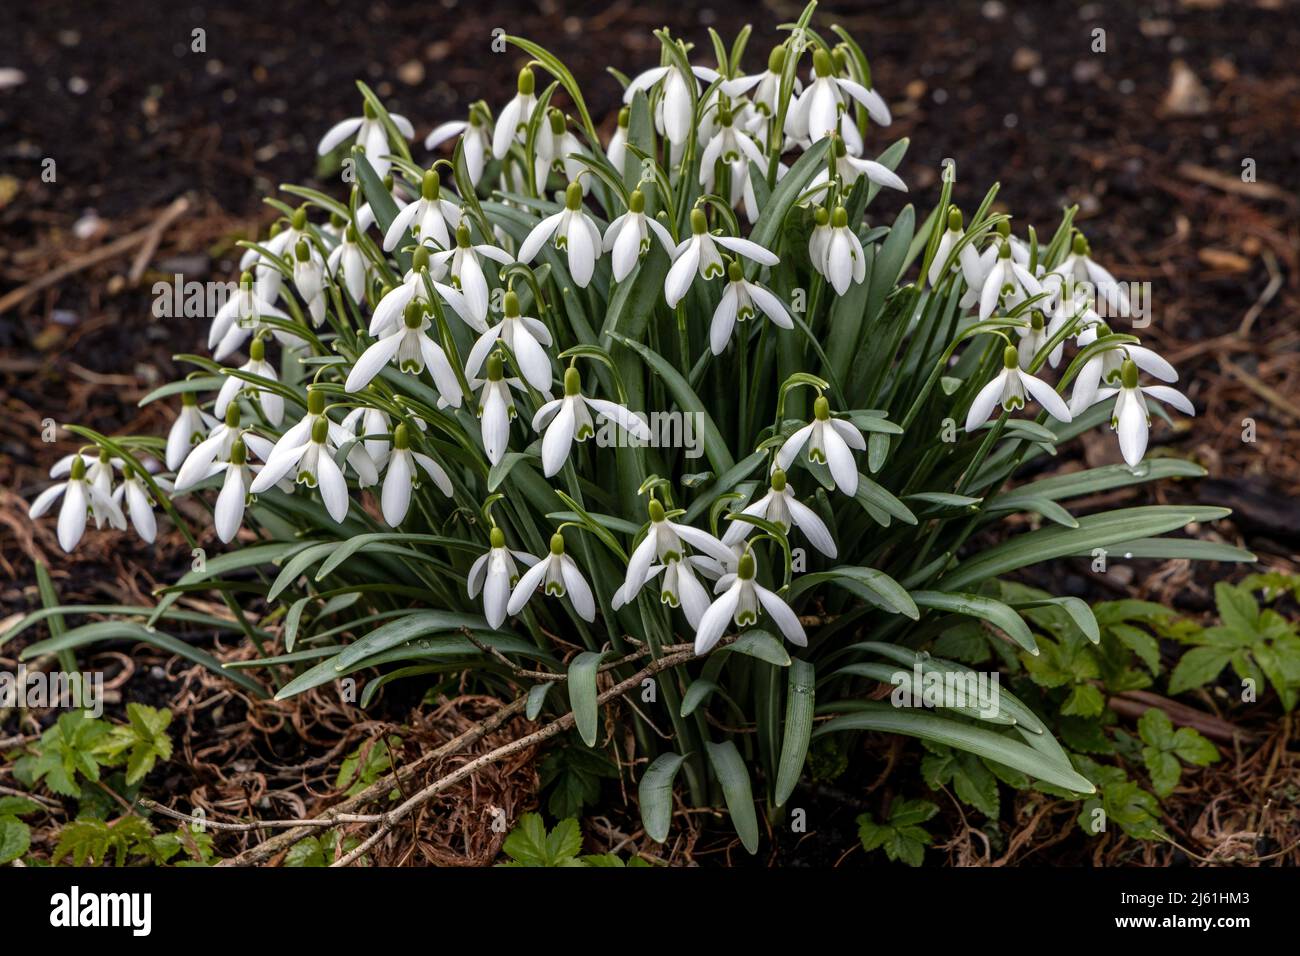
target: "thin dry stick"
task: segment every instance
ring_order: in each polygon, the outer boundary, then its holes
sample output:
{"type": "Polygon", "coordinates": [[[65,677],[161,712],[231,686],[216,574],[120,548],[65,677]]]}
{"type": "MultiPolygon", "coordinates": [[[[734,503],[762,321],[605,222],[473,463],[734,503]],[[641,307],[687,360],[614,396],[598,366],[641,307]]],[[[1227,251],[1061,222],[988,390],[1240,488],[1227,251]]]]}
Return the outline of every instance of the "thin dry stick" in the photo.
{"type": "Polygon", "coordinates": [[[36,279],[0,298],[0,315],[19,304],[35,293],[87,268],[117,257],[140,243],[148,240],[156,231],[160,222],[164,227],[188,208],[189,200],[182,196],[168,207],[157,222],[127,235],[62,266],[45,273],[36,279]]]}
{"type": "MultiPolygon", "coordinates": [[[[554,736],[573,725],[575,719],[573,712],[569,712],[541,729],[471,760],[418,792],[392,811],[383,814],[383,822],[374,833],[350,852],[331,865],[340,867],[349,865],[357,860],[395,828],[404,817],[448,788],[484,767],[535,745],[554,736]]],[[[644,668],[597,697],[599,705],[640,687],[645,678],[695,658],[694,648],[689,645],[673,645],[674,651],[652,661],[644,668]]]]}
{"type": "MultiPolygon", "coordinates": [[[[361,792],[314,818],[332,824],[338,822],[340,817],[386,795],[401,782],[408,780],[424,765],[443,758],[475,742],[494,730],[522,711],[528,699],[525,695],[508,704],[453,739],[395,772],[388,774],[361,792]]],[[[305,822],[300,826],[294,827],[242,852],[236,856],[219,864],[225,866],[248,866],[263,863],[319,828],[322,824],[305,822]]]]}

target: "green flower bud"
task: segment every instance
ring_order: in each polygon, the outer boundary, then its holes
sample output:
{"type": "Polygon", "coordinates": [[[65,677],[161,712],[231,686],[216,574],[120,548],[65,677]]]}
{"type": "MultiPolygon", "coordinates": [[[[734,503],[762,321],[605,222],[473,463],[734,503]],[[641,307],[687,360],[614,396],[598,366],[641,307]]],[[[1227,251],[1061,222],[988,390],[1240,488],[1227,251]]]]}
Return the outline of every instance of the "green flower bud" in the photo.
{"type": "Polygon", "coordinates": [[[230,463],[237,467],[243,466],[247,460],[247,451],[245,441],[241,438],[237,438],[232,445],[230,455],[230,463]]]}
{"type": "Polygon", "coordinates": [[[632,191],[629,198],[629,211],[633,213],[643,213],[645,208],[645,198],[641,190],[637,189],[632,191]]]}
{"type": "Polygon", "coordinates": [[[517,90],[520,95],[529,96],[533,94],[535,89],[535,77],[532,71],[529,67],[525,67],[518,73],[517,86],[517,90]]]}
{"type": "Polygon", "coordinates": [[[1010,236],[1011,229],[1009,220],[1001,220],[997,225],[997,229],[998,235],[1005,239],[1010,236]]]}
{"type": "Polygon", "coordinates": [[[306,228],[307,220],[307,213],[306,206],[304,205],[297,208],[292,215],[291,220],[291,225],[294,230],[301,231],[306,228]]]}
{"type": "Polygon", "coordinates": [[[265,360],[265,341],[260,338],[254,338],[250,345],[250,359],[255,362],[260,362],[265,360]]]}
{"type": "Polygon", "coordinates": [[[814,71],[818,79],[831,76],[834,70],[834,66],[832,58],[825,50],[819,48],[814,51],[813,60],[814,71]]]}
{"type": "Polygon", "coordinates": [[[755,577],[756,567],[755,560],[750,552],[746,551],[741,557],[738,562],[737,571],[737,577],[742,580],[751,580],[755,577]]]}
{"type": "Polygon", "coordinates": [[[665,520],[665,512],[661,503],[656,498],[651,498],[648,504],[648,513],[651,522],[656,523],[661,522],[665,520]]]}
{"type": "Polygon", "coordinates": [[[486,375],[488,380],[494,382],[502,381],[503,375],[503,362],[499,353],[493,352],[488,357],[486,363],[486,375]]]}
{"type": "Polygon", "coordinates": [[[72,461],[70,476],[70,481],[80,481],[85,479],[86,467],[82,457],[79,453],[72,461]]]}
{"type": "Polygon", "coordinates": [[[948,215],[948,230],[956,232],[961,230],[963,225],[963,217],[961,212],[956,206],[950,208],[948,215]]]}
{"type": "Polygon", "coordinates": [[[421,188],[421,196],[426,200],[431,201],[439,199],[440,189],[440,176],[437,171],[432,169],[425,172],[422,179],[421,188]]]}
{"type": "Polygon", "coordinates": [[[310,248],[306,240],[298,240],[295,246],[295,256],[298,262],[307,262],[310,258],[310,248]]]}
{"type": "Polygon", "coordinates": [[[345,228],[345,241],[354,244],[358,242],[359,238],[358,234],[354,225],[350,224],[345,228]]]}
{"type": "Polygon", "coordinates": [[[1008,345],[1004,350],[1004,367],[1007,369],[1017,369],[1019,364],[1018,349],[1014,346],[1008,345]]]}
{"type": "Polygon", "coordinates": [[[412,300],[405,308],[403,316],[405,327],[411,329],[418,329],[422,324],[424,312],[423,303],[417,300],[412,300]]]}
{"type": "Polygon", "coordinates": [[[768,63],[768,71],[775,74],[779,74],[783,71],[786,55],[786,49],[784,45],[778,45],[773,48],[769,54],[768,63]]]}
{"type": "Polygon", "coordinates": [[[1138,386],[1138,368],[1134,362],[1130,359],[1126,358],[1121,367],[1121,379],[1122,387],[1126,389],[1136,389],[1138,386]]]}
{"type": "Polygon", "coordinates": [[[1072,241],[1072,251],[1075,255],[1086,256],[1089,251],[1089,247],[1085,238],[1081,232],[1075,231],[1072,241]]]}
{"type": "Polygon", "coordinates": [[[490,531],[490,547],[495,548],[504,548],[506,544],[504,533],[499,527],[493,526],[490,531]]]}
{"type": "Polygon", "coordinates": [[[831,223],[833,228],[845,228],[848,224],[847,210],[842,206],[837,206],[834,211],[832,216],[831,223]]]}
{"type": "Polygon", "coordinates": [[[563,134],[565,127],[565,121],[564,114],[557,108],[551,108],[547,115],[552,135],[559,136],[563,134]]]}
{"type": "Polygon", "coordinates": [[[430,260],[430,254],[428,248],[421,245],[415,249],[412,254],[411,267],[417,274],[428,269],[430,260]]]}
{"type": "Polygon", "coordinates": [[[778,468],[772,472],[770,483],[772,490],[778,493],[783,492],[787,485],[787,476],[784,470],[778,468]]]}
{"type": "Polygon", "coordinates": [[[470,229],[463,221],[456,229],[456,240],[458,248],[468,248],[472,245],[470,229]]]}
{"type": "Polygon", "coordinates": [[[580,183],[576,182],[571,182],[566,189],[566,193],[565,204],[567,209],[571,211],[576,211],[581,208],[583,195],[580,183]]]}
{"type": "Polygon", "coordinates": [[[1033,310],[1031,314],[1030,323],[1030,327],[1035,331],[1041,331],[1044,327],[1045,323],[1043,313],[1038,310],[1033,310]]]}
{"type": "Polygon", "coordinates": [[[826,226],[830,220],[830,212],[824,207],[816,207],[814,215],[814,221],[817,226],[826,226]]]}
{"type": "Polygon", "coordinates": [[[837,45],[832,51],[831,56],[834,69],[837,74],[845,72],[847,67],[847,55],[842,45],[837,45]]]}
{"type": "Polygon", "coordinates": [[[198,403],[196,393],[190,391],[182,392],[182,405],[188,407],[196,407],[198,403]]]}
{"type": "Polygon", "coordinates": [[[743,270],[739,262],[733,259],[729,264],[728,269],[728,277],[731,282],[739,282],[743,280],[744,276],[743,270]]]}
{"type": "Polygon", "coordinates": [[[254,278],[251,272],[245,271],[241,274],[240,281],[240,285],[243,290],[247,291],[251,290],[254,282],[254,278]]]}
{"type": "Polygon", "coordinates": [[[1012,248],[1010,242],[1008,241],[1002,243],[999,250],[999,259],[1010,259],[1012,256],[1012,248]]]}
{"type": "Polygon", "coordinates": [[[229,429],[239,428],[241,417],[239,406],[236,402],[232,402],[227,408],[225,419],[225,424],[229,429]]]}
{"type": "Polygon", "coordinates": [[[518,317],[520,314],[520,304],[517,294],[512,290],[507,290],[503,298],[503,303],[504,313],[506,317],[518,317]]]}
{"type": "Polygon", "coordinates": [[[618,127],[622,129],[627,129],[630,125],[630,107],[626,107],[621,108],[618,114],[618,127]]]}

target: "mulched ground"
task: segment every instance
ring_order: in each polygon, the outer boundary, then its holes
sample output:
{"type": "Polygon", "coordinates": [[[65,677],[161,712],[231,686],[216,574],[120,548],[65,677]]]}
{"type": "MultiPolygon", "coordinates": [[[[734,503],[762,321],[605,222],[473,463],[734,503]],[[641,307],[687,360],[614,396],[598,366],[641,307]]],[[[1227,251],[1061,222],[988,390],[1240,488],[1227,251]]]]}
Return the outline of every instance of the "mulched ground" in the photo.
{"type": "MultiPolygon", "coordinates": [[[[316,140],[330,124],[359,110],[353,79],[362,78],[424,134],[477,98],[500,104],[523,57],[490,52],[494,28],[532,37],[563,58],[580,79],[598,123],[609,130],[620,91],[602,67],[612,61],[632,71],[658,61],[652,29],[663,25],[693,40],[707,61],[707,25],[730,37],[746,20],[768,25],[797,16],[798,3],[645,6],[633,2],[528,5],[444,0],[436,4],[248,3],[185,8],[119,3],[88,18],[81,3],[20,4],[0,38],[0,622],[37,604],[31,558],[47,560],[64,600],[138,602],[189,565],[188,547],[173,533],[149,549],[128,537],[91,535],[75,556],[61,555],[49,521],[32,528],[25,512],[50,463],[72,443],[41,444],[43,421],[78,422],[103,430],[161,431],[171,411],[134,405],[147,390],[179,373],[170,356],[201,345],[205,319],[152,317],[151,286],[179,272],[188,280],[233,277],[237,239],[252,237],[271,215],[259,200],[282,182],[314,183],[316,140]],[[137,263],[141,245],[94,262],[104,246],[154,223],[182,195],[189,207],[137,263]],[[14,301],[3,296],[62,266],[67,277],[14,301]],[[200,29],[206,52],[191,51],[200,29]]],[[[841,22],[862,42],[897,120],[888,133],[914,141],[901,171],[923,211],[938,197],[937,170],[945,156],[958,160],[957,202],[971,209],[994,179],[1002,182],[1001,205],[1047,232],[1072,202],[1099,258],[1121,278],[1153,283],[1154,322],[1141,334],[1177,366],[1199,416],[1156,431],[1156,440],[1208,467],[1207,481],[1128,491],[1104,504],[1199,500],[1234,507],[1234,519],[1197,532],[1247,546],[1269,567],[1295,571],[1300,563],[1300,472],[1294,449],[1300,426],[1300,225],[1300,143],[1293,50],[1300,49],[1298,5],[1280,0],[990,3],[824,4],[817,23],[841,22]]],[[[268,758],[293,767],[384,732],[341,717],[305,749],[293,741],[300,727],[235,704],[198,744],[256,777],[268,758]]],[[[1191,612],[1207,609],[1213,580],[1236,569],[1199,566],[1193,572],[1175,562],[1159,567],[1116,567],[1103,578],[1060,567],[1099,598],[1127,594],[1168,600],[1191,612]]],[[[130,684],[131,696],[207,711],[225,693],[170,661],[120,657],[95,661],[130,684]]],[[[166,791],[236,813],[248,786],[197,755],[166,791]]],[[[821,795],[841,831],[816,848],[784,846],[782,860],[822,860],[853,844],[853,803],[821,795]]],[[[1082,459],[1089,466],[1118,460],[1112,438],[1096,433],[1083,442],[1082,459]]],[[[1239,767],[1205,776],[1202,793],[1266,775],[1239,767]]],[[[321,763],[296,777],[296,800],[328,790],[321,763]]],[[[775,34],[759,28],[747,64],[759,69],[775,34]]],[[[954,860],[997,859],[968,840],[950,851],[954,860]]],[[[1204,800],[1179,816],[1189,833],[1200,821],[1204,800]]],[[[882,195],[875,215],[886,220],[903,202],[882,195]]],[[[0,650],[0,667],[12,667],[13,645],[0,650]]]]}

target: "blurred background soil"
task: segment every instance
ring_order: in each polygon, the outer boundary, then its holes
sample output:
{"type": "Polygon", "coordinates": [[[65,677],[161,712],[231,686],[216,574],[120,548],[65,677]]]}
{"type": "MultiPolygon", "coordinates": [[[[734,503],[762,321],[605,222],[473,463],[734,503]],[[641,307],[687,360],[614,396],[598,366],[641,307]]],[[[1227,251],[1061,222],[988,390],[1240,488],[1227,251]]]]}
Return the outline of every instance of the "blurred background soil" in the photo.
{"type": "MultiPolygon", "coordinates": [[[[710,62],[709,25],[730,39],[746,21],[756,25],[744,66],[759,71],[781,23],[799,15],[800,3],[723,1],[705,4],[432,2],[417,4],[284,0],[276,3],[15,3],[0,34],[0,628],[37,603],[31,558],[46,559],[64,601],[138,603],[189,565],[189,546],[173,531],[148,548],[129,535],[89,534],[74,556],[58,551],[52,521],[33,526],[25,512],[53,460],[76,447],[64,431],[53,445],[40,440],[44,422],[77,422],[104,431],[164,431],[174,413],[164,402],[138,409],[141,395],[184,371],[170,356],[201,349],[207,318],[154,318],[151,288],[156,281],[234,279],[238,239],[255,237],[275,215],[260,199],[288,181],[339,191],[318,177],[315,143],[330,124],[360,111],[359,78],[417,127],[416,158],[428,131],[481,97],[500,108],[525,57],[491,50],[494,29],[531,37],[559,56],[576,73],[602,132],[612,129],[621,91],[605,64],[633,73],[658,62],[657,26],[694,41],[700,62],[710,62]]],[[[871,216],[885,223],[909,200],[925,215],[938,199],[938,167],[946,156],[957,161],[956,201],[970,212],[994,180],[1002,183],[999,206],[1044,234],[1054,229],[1062,207],[1074,203],[1097,258],[1122,279],[1152,282],[1153,321],[1142,337],[1174,363],[1199,415],[1155,428],[1154,445],[1203,463],[1207,480],[1124,489],[1091,503],[1094,507],[1190,500],[1231,506],[1234,518],[1194,532],[1251,548],[1266,567],[1295,571],[1300,551],[1300,320],[1300,134],[1300,5],[1279,0],[1150,0],[1146,2],[936,2],[824,3],[815,24],[841,23],[861,41],[896,122],[868,145],[876,153],[902,135],[913,142],[899,170],[911,194],[878,198],[871,216]]],[[[1192,613],[1208,609],[1214,580],[1242,569],[1171,562],[1115,566],[1103,577],[1063,561],[1049,571],[1063,590],[1099,599],[1125,594],[1169,601],[1192,613]]],[[[158,702],[170,702],[188,674],[171,660],[121,656],[114,668],[149,670],[158,702]]],[[[1056,465],[1071,468],[1119,460],[1112,436],[1096,431],[1056,465]]],[[[223,786],[235,771],[210,761],[223,786]]],[[[12,667],[12,646],[0,650],[0,665],[12,667]]]]}

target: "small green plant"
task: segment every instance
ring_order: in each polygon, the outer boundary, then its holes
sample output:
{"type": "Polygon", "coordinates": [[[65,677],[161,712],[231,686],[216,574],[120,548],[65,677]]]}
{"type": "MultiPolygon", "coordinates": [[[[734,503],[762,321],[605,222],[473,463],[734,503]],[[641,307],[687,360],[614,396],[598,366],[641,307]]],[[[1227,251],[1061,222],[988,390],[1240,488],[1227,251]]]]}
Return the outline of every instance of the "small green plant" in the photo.
{"type": "Polygon", "coordinates": [[[82,796],[81,781],[99,783],[103,768],[124,765],[126,785],[133,786],[141,782],[159,759],[170,759],[173,747],[166,730],[172,719],[171,711],[130,702],[127,708],[127,724],[115,725],[104,719],[92,717],[85,710],[63,713],[29,750],[33,751],[15,761],[14,774],[28,785],[41,783],[56,795],[77,798],[82,796]]]}
{"type": "Polygon", "coordinates": [[[581,855],[582,835],[577,819],[571,817],[561,820],[548,832],[542,817],[534,812],[522,816],[503,843],[502,851],[511,859],[498,865],[505,867],[582,867],[589,866],[612,867],[640,867],[650,865],[639,857],[632,857],[625,862],[614,853],[581,855]]]}
{"type": "Polygon", "coordinates": [[[1219,760],[1220,755],[1216,747],[1197,731],[1189,727],[1175,729],[1170,718],[1164,711],[1153,707],[1144,713],[1138,723],[1139,736],[1144,744],[1142,758],[1151,780],[1153,791],[1162,798],[1173,792],[1181,777],[1183,763],[1195,766],[1206,766],[1219,760]]]}
{"type": "Polygon", "coordinates": [[[178,854],[184,853],[185,857],[177,865],[210,865],[213,859],[212,835],[192,827],[181,827],[171,832],[157,833],[149,822],[137,815],[127,815],[113,821],[94,818],[81,818],[71,821],[62,828],[50,861],[57,864],[67,859],[73,866],[147,864],[162,865],[173,861],[178,854]]]}
{"type": "Polygon", "coordinates": [[[5,865],[19,858],[26,853],[30,845],[31,833],[28,825],[22,818],[41,812],[41,805],[26,797],[12,796],[0,796],[0,865],[5,865]]]}
{"type": "Polygon", "coordinates": [[[889,860],[896,862],[900,861],[917,868],[923,863],[925,851],[932,841],[932,836],[922,825],[938,812],[938,806],[927,800],[896,797],[891,804],[887,820],[876,824],[871,813],[864,813],[857,818],[859,838],[864,849],[868,851],[883,849],[889,860]]]}
{"type": "MultiPolygon", "coordinates": [[[[341,844],[336,832],[328,830],[321,834],[307,837],[295,843],[286,854],[283,865],[289,867],[321,868],[331,866],[338,854],[345,854],[356,848],[361,842],[358,837],[349,835],[342,837],[341,844]]],[[[369,865],[369,858],[363,855],[357,862],[361,865],[369,865]]]]}
{"type": "MultiPolygon", "coordinates": [[[[1219,625],[1207,628],[1193,627],[1175,632],[1174,636],[1192,646],[1181,658],[1170,677],[1169,692],[1174,695],[1215,682],[1229,664],[1243,684],[1252,690],[1263,687],[1266,681],[1277,695],[1285,712],[1294,709],[1300,692],[1300,639],[1296,624],[1271,608],[1261,608],[1252,592],[1252,586],[1259,584],[1272,591],[1275,585],[1256,580],[1237,586],[1222,582],[1215,585],[1215,601],[1220,621],[1219,625]]],[[[1254,692],[1246,699],[1254,699],[1254,692]]]]}

